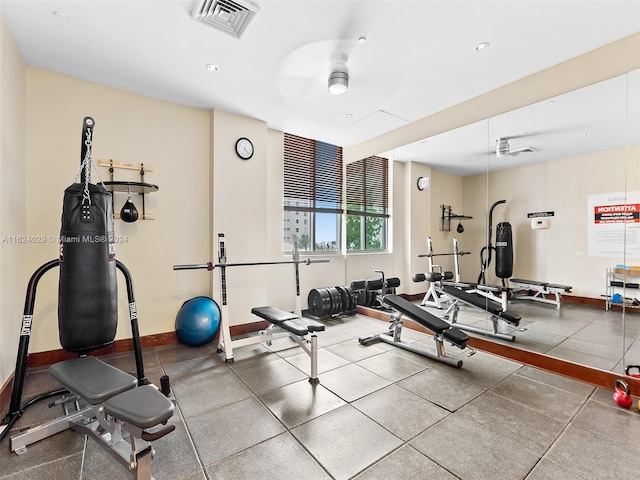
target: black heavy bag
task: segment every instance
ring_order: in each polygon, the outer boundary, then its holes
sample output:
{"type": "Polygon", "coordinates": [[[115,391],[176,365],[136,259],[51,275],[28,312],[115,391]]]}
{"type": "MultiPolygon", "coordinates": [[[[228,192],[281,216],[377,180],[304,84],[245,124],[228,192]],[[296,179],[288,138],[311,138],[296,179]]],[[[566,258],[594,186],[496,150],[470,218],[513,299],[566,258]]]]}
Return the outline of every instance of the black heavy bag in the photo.
{"type": "Polygon", "coordinates": [[[103,186],[89,183],[88,174],[91,168],[90,155],[90,130],[88,140],[89,151],[82,165],[82,183],[74,183],[67,188],[64,193],[61,230],[60,231],[60,262],[58,323],[61,346],[66,350],[76,352],[87,352],[109,344],[115,339],[117,324],[117,286],[114,225],[111,195],[103,186]]]}
{"type": "Polygon", "coordinates": [[[511,277],[513,273],[513,255],[512,232],[510,223],[506,222],[500,222],[496,228],[496,244],[495,248],[496,252],[495,275],[499,278],[505,279],[511,277]]]}

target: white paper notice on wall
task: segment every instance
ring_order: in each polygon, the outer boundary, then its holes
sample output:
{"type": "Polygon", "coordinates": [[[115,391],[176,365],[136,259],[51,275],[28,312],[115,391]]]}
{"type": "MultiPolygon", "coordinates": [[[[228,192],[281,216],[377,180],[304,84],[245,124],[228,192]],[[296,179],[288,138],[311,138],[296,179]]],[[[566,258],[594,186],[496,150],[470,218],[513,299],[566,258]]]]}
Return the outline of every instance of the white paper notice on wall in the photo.
{"type": "Polygon", "coordinates": [[[531,218],[531,228],[534,229],[546,229],[550,228],[551,224],[551,220],[550,217],[539,217],[535,218],[531,218]]]}

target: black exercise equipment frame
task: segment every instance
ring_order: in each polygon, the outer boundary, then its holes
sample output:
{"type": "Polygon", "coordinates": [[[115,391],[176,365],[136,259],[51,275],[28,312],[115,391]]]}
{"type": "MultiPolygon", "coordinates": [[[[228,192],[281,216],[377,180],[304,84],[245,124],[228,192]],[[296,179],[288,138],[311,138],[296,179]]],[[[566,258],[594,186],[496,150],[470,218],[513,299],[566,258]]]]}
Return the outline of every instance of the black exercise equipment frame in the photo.
{"type": "MultiPolygon", "coordinates": [[[[20,338],[17,356],[9,411],[0,425],[0,442],[3,440],[12,427],[21,417],[28,407],[40,401],[67,392],[65,388],[55,390],[41,394],[30,399],[21,406],[23,386],[27,368],[27,361],[29,342],[31,333],[37,286],[39,281],[45,273],[60,264],[59,258],[48,262],[39,267],[32,275],[29,281],[26,294],[20,334],[20,338]]],[[[138,384],[140,386],[150,384],[149,380],[145,377],[139,332],[137,311],[133,288],[133,284],[130,272],[122,262],[115,260],[117,268],[121,271],[125,278],[128,298],[130,319],[132,331],[132,338],[138,384]]]]}
{"type": "MultiPolygon", "coordinates": [[[[492,244],[492,221],[493,211],[498,205],[506,203],[506,200],[502,199],[495,202],[490,208],[488,217],[487,238],[487,244],[480,250],[481,266],[481,270],[477,282],[479,284],[486,284],[486,271],[490,264],[492,259],[492,250],[497,249],[492,244]],[[487,253],[487,258],[484,257],[485,250],[487,253]]],[[[503,285],[505,283],[503,278],[503,285]]]]}

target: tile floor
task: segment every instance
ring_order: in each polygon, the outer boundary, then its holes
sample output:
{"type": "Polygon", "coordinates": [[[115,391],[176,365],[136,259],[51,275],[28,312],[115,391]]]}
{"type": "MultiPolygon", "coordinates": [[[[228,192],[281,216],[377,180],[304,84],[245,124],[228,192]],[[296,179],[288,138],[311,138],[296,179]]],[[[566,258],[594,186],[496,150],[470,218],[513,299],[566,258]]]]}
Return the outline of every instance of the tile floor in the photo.
{"type": "MultiPolygon", "coordinates": [[[[631,411],[616,407],[611,400],[611,392],[480,352],[470,357],[451,346],[447,353],[463,355],[464,365],[458,370],[386,344],[359,345],[358,336],[385,330],[385,323],[358,315],[326,320],[327,331],[319,333],[319,386],[308,383],[309,357],[288,338],[277,339],[270,347],[259,345],[237,348],[233,365],[221,361],[212,345],[196,348],[173,346],[144,350],[146,376],[158,386],[161,375],[169,374],[177,408],[173,419],[177,430],[156,442],[153,472],[156,479],[225,479],[229,480],[326,479],[524,479],[528,480],[638,478],[640,467],[640,416],[635,403],[631,411]]],[[[606,345],[613,342],[620,317],[600,310],[569,306],[557,313],[552,307],[526,304],[528,331],[519,333],[517,343],[532,349],[583,360],[602,361],[602,367],[617,368],[620,360],[605,348],[596,355],[585,344],[606,345]]],[[[26,455],[11,454],[7,438],[0,448],[0,479],[131,479],[131,475],[95,443],[69,430],[30,446],[26,455]]],[[[33,370],[26,376],[24,399],[56,386],[45,370],[33,370]]],[[[44,402],[28,410],[16,427],[35,424],[56,414],[44,402]]],[[[135,371],[131,354],[105,357],[108,362],[130,372],[135,371]]],[[[402,340],[432,346],[432,338],[405,328],[402,340]]],[[[631,349],[634,345],[638,329],[627,338],[631,349]]],[[[465,312],[471,321],[484,322],[472,312],[465,312]]]]}

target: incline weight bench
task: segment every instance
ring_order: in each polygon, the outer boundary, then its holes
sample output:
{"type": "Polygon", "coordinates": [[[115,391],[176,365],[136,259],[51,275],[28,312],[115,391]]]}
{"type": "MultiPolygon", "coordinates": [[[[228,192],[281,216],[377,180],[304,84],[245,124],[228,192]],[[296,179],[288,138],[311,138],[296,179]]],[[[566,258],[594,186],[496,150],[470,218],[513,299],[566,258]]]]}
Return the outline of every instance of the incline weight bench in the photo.
{"type": "MultiPolygon", "coordinates": [[[[451,285],[442,285],[440,288],[441,292],[451,298],[452,302],[446,313],[446,317],[452,312],[450,320],[451,324],[463,330],[469,331],[509,341],[515,341],[515,335],[500,332],[500,321],[503,321],[517,328],[522,317],[517,314],[511,313],[503,310],[493,304],[490,300],[485,297],[451,285]],[[458,323],[457,319],[460,301],[461,302],[489,313],[492,324],[492,332],[478,327],[458,323]]],[[[520,329],[521,332],[527,329],[520,329]]]]}
{"type": "Polygon", "coordinates": [[[151,463],[154,452],[150,443],[175,430],[175,424],[166,425],[174,412],[174,404],[145,378],[137,324],[137,313],[129,271],[120,261],[115,262],[125,276],[128,295],[133,344],[138,376],[132,376],[88,354],[93,350],[113,343],[116,331],[113,325],[106,325],[88,316],[80,326],[77,322],[58,323],[62,334],[69,329],[83,331],[84,335],[77,335],[73,341],[62,342],[65,349],[80,356],[49,366],[49,374],[65,387],[28,401],[26,406],[20,406],[29,338],[31,333],[36,286],[41,277],[45,272],[58,265],[58,259],[44,265],[33,274],[29,283],[25,305],[10,411],[7,416],[1,438],[23,413],[25,408],[35,401],[58,395],[63,395],[51,405],[62,404],[65,414],[47,422],[21,431],[10,439],[10,450],[18,454],[26,454],[28,445],[68,429],[72,429],[93,438],[124,466],[131,471],[135,480],[152,480],[151,463]]]}
{"type": "Polygon", "coordinates": [[[309,382],[316,385],[319,381],[317,371],[317,353],[318,349],[316,332],[325,331],[325,325],[312,319],[300,317],[298,315],[281,310],[271,306],[253,307],[252,313],[263,319],[268,321],[270,324],[266,331],[262,331],[258,334],[264,337],[264,341],[270,342],[273,334],[279,332],[287,332],[310,357],[311,363],[309,382]],[[307,334],[311,334],[308,339],[307,334]]]}
{"type": "Polygon", "coordinates": [[[562,293],[570,293],[572,288],[571,286],[521,279],[512,278],[509,281],[512,286],[512,294],[515,299],[530,300],[555,305],[558,310],[561,308],[562,293]],[[553,294],[554,299],[546,297],[553,294]]]}
{"type": "MultiPolygon", "coordinates": [[[[368,345],[378,341],[384,342],[428,358],[447,364],[459,369],[463,364],[462,360],[446,356],[444,348],[444,340],[461,349],[470,348],[466,346],[469,337],[459,329],[450,327],[451,325],[398,295],[388,295],[383,298],[384,303],[396,312],[391,318],[388,330],[381,333],[359,338],[359,344],[368,345]],[[403,315],[408,319],[421,326],[433,333],[436,346],[436,352],[401,341],[402,318],[403,315]]],[[[471,349],[472,354],[476,352],[471,349]]]]}

